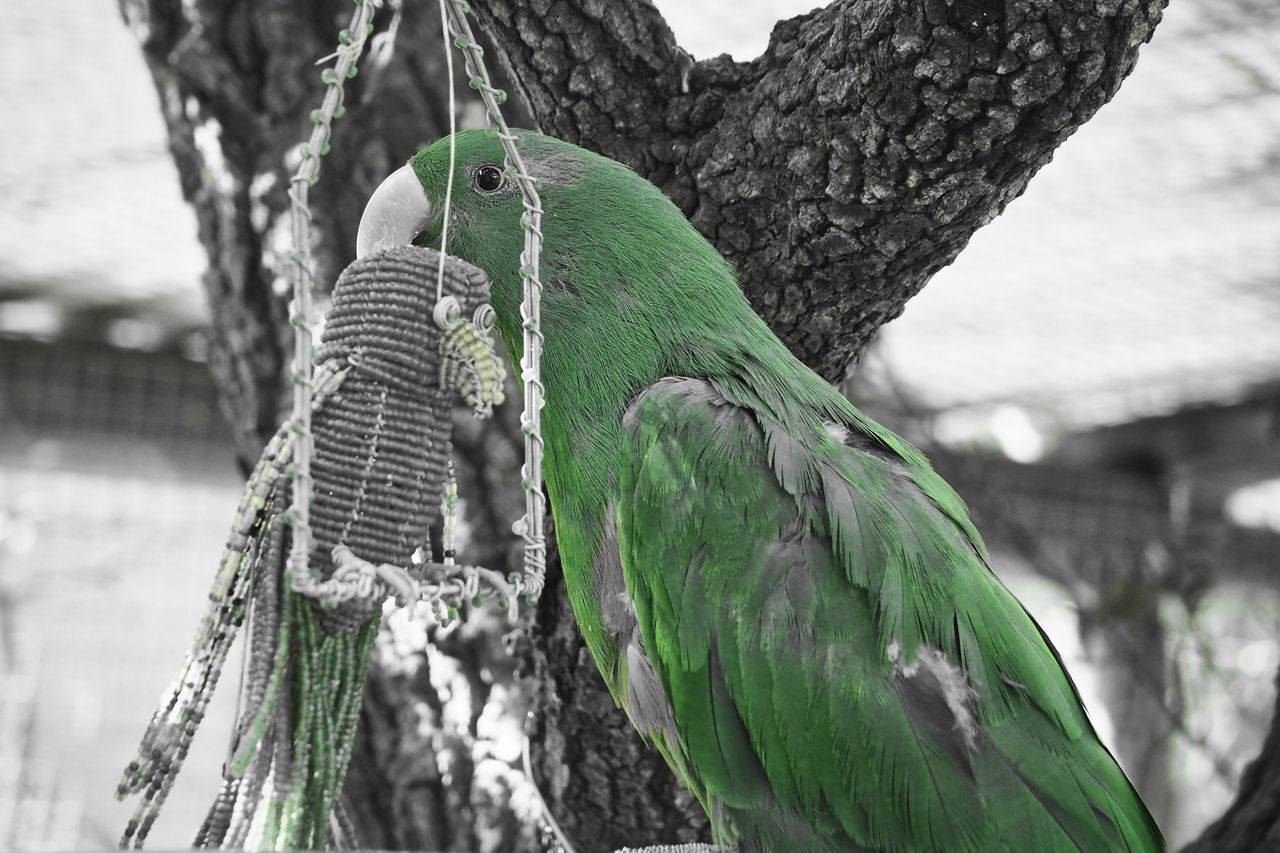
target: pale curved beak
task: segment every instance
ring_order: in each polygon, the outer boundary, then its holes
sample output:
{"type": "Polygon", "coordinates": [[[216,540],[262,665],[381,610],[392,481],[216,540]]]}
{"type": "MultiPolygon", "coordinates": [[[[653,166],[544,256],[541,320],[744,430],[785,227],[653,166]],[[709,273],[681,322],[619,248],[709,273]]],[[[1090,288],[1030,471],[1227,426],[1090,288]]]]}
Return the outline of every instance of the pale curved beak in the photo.
{"type": "Polygon", "coordinates": [[[371,196],[362,215],[357,234],[357,258],[394,246],[409,245],[422,232],[428,228],[435,214],[434,210],[412,167],[406,164],[394,172],[383,181],[371,196]]]}

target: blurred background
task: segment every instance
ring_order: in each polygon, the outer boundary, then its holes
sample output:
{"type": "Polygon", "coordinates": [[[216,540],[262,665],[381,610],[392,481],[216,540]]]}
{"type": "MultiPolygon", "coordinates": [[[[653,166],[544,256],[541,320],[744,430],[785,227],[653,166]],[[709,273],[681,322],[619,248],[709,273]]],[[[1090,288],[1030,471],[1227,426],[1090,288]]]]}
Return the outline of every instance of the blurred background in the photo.
{"type": "MultiPolygon", "coordinates": [[[[972,508],[1003,576],[1051,634],[1080,685],[1099,728],[1133,776],[1176,846],[1222,812],[1269,725],[1280,654],[1280,184],[1280,7],[1272,0],[1202,0],[1173,4],[1120,94],[1065,145],[1027,190],[884,329],[847,385],[859,405],[924,447],[972,508]]],[[[110,796],[162,691],[176,672],[197,621],[242,483],[203,359],[207,316],[198,282],[205,262],[168,153],[154,89],[132,36],[110,0],[46,0],[8,16],[9,39],[0,56],[0,102],[8,107],[0,154],[0,850],[63,850],[113,847],[130,811],[110,796]]],[[[697,58],[728,52],[743,60],[760,53],[776,17],[808,11],[812,2],[688,3],[659,2],[681,44],[697,58]]],[[[150,844],[186,848],[211,796],[231,722],[225,694],[209,720],[150,844]]]]}

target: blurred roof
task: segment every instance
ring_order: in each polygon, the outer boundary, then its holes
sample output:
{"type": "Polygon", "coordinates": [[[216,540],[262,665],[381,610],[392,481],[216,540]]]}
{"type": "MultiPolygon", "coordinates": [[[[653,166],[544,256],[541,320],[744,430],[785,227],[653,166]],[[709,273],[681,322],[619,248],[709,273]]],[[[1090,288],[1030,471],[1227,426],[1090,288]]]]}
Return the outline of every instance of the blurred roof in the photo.
{"type": "MultiPolygon", "coordinates": [[[[1007,212],[977,234],[956,263],[941,273],[880,336],[866,373],[874,380],[879,365],[919,406],[934,409],[1014,403],[1074,428],[1119,422],[1199,404],[1229,402],[1280,378],[1280,6],[1273,0],[1208,0],[1173,5],[1119,96],[1068,142],[1007,212]]],[[[0,96],[20,129],[0,135],[0,332],[58,334],[70,312],[105,311],[131,317],[116,326],[121,342],[141,346],[163,333],[202,324],[205,312],[197,281],[205,259],[196,239],[194,216],[181,198],[149,74],[112,1],[48,0],[11,17],[9,46],[0,58],[0,96]]],[[[762,23],[728,0],[707,1],[696,20],[670,10],[677,37],[699,57],[730,49],[744,59],[763,45],[762,23]],[[725,21],[754,22],[752,31],[719,26],[725,21]]],[[[784,13],[803,12],[813,2],[792,2],[784,13]]]]}
{"type": "Polygon", "coordinates": [[[55,337],[65,320],[64,309],[129,313],[165,327],[199,325],[207,315],[198,281],[206,259],[197,238],[194,212],[183,201],[167,144],[157,96],[139,48],[123,24],[117,4],[111,0],[48,0],[15,8],[8,17],[9,45],[0,55],[0,101],[6,105],[6,131],[0,135],[0,299],[32,298],[16,305],[0,303],[0,331],[32,331],[55,337]]]}
{"type": "Polygon", "coordinates": [[[1116,98],[1071,138],[1003,215],[978,232],[953,265],[939,273],[880,336],[877,355],[911,396],[930,410],[1011,402],[1050,415],[1069,428],[1128,421],[1195,405],[1228,403],[1280,379],[1280,5],[1271,0],[1207,0],[1203,3],[1174,3],[1116,98]]]}

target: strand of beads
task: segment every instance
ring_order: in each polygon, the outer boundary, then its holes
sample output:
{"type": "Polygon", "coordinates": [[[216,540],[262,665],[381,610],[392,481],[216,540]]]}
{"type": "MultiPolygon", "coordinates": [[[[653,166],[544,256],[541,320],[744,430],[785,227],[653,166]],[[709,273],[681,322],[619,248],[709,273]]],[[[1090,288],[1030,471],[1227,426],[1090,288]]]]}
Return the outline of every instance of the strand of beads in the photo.
{"type": "Polygon", "coordinates": [[[524,574],[508,578],[512,586],[532,602],[545,586],[546,546],[543,521],[545,509],[541,485],[544,444],[541,431],[541,411],[546,397],[540,370],[543,339],[540,323],[541,284],[540,277],[540,254],[543,237],[541,226],[542,209],[534,178],[527,172],[517,146],[518,137],[513,134],[502,115],[500,108],[507,94],[493,86],[483,59],[484,49],[477,43],[467,18],[470,8],[466,0],[450,0],[446,5],[453,43],[462,50],[471,87],[480,93],[491,123],[502,141],[506,153],[508,174],[520,185],[524,206],[521,223],[525,236],[521,260],[521,274],[525,283],[521,310],[523,334],[521,369],[525,395],[521,426],[525,441],[525,462],[522,468],[522,485],[526,495],[526,513],[513,526],[513,531],[524,540],[524,574]]]}

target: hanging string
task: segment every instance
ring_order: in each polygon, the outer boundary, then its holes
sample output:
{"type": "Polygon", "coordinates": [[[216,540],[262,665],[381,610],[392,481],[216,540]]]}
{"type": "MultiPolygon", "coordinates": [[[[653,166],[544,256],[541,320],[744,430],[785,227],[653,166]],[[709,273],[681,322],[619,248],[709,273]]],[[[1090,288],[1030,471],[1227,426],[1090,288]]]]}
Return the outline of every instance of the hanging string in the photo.
{"type": "Polygon", "coordinates": [[[318,61],[324,63],[336,57],[335,66],[322,71],[321,78],[328,87],[321,107],[310,114],[314,126],[309,140],[300,147],[302,160],[290,183],[293,289],[290,322],[295,329],[292,371],[292,462],[290,473],[293,479],[292,504],[286,516],[293,528],[292,545],[288,561],[289,575],[306,578],[310,572],[308,561],[312,543],[310,508],[312,489],[311,463],[314,443],[311,428],[312,396],[313,313],[312,296],[314,284],[310,238],[312,215],[308,205],[308,189],[319,180],[320,157],[329,152],[332,121],[345,113],[343,82],[357,74],[356,63],[373,28],[374,0],[356,0],[357,6],[350,27],[339,34],[340,45],[335,53],[318,61]]]}
{"type": "Polygon", "coordinates": [[[442,37],[445,41],[444,52],[446,57],[448,84],[449,150],[449,166],[443,211],[439,265],[437,275],[437,303],[443,298],[444,269],[447,246],[453,183],[456,159],[456,106],[453,55],[448,44],[448,16],[446,8],[446,0],[440,0],[439,5],[441,17],[442,37]]]}
{"type": "MultiPolygon", "coordinates": [[[[465,0],[445,0],[454,45],[463,50],[470,86],[479,91],[490,119],[504,147],[507,173],[520,187],[524,205],[521,225],[525,232],[520,271],[524,283],[521,310],[523,349],[520,367],[525,391],[521,425],[525,447],[525,462],[522,468],[522,485],[526,494],[526,514],[513,525],[513,531],[524,539],[524,575],[510,578],[512,585],[533,600],[545,584],[546,543],[543,526],[544,502],[541,485],[544,443],[541,432],[541,411],[546,396],[540,372],[543,337],[540,325],[540,307],[542,287],[540,279],[541,222],[542,210],[534,178],[527,172],[516,144],[518,139],[505,122],[499,106],[506,101],[506,93],[494,87],[483,60],[483,49],[477,44],[466,16],[471,8],[465,0]]],[[[516,603],[512,600],[514,619],[516,603]]]]}

